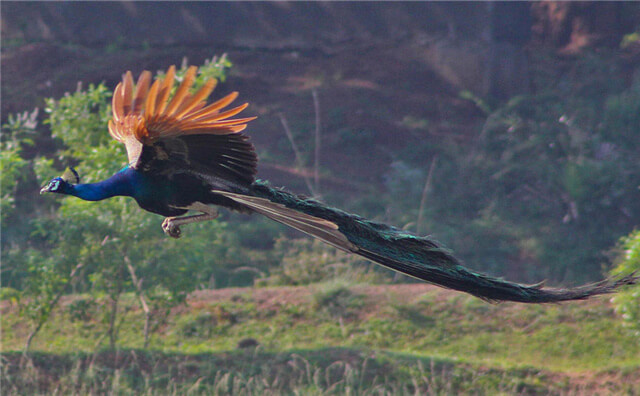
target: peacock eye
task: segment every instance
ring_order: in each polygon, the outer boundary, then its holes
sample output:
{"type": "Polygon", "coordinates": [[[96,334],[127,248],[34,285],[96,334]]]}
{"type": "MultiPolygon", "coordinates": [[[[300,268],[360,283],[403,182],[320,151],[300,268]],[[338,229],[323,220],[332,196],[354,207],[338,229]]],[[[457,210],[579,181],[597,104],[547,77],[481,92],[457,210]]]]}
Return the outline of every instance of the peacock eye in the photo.
{"type": "Polygon", "coordinates": [[[60,183],[60,181],[58,180],[52,180],[50,184],[50,191],[57,191],[59,187],[60,183]]]}

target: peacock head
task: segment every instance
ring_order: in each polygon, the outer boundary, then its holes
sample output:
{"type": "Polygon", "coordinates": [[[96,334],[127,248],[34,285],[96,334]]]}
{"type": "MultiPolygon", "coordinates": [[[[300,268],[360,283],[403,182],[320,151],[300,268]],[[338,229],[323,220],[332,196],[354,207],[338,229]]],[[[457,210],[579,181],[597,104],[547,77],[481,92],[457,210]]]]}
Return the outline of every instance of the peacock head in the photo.
{"type": "Polygon", "coordinates": [[[73,168],[69,167],[64,172],[62,176],[54,178],[47,183],[40,191],[40,195],[48,192],[64,194],[67,194],[70,189],[71,185],[79,183],[79,176],[77,172],[73,168]]]}

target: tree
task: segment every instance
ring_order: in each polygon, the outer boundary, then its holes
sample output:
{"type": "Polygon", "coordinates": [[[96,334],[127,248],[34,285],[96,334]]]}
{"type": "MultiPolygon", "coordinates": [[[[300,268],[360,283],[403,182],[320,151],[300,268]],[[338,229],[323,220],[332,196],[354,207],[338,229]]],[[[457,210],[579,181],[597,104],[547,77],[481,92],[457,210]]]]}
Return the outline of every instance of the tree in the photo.
{"type": "MultiPolygon", "coordinates": [[[[111,349],[117,345],[118,319],[122,292],[134,291],[145,314],[144,329],[144,347],[148,346],[153,317],[172,305],[183,302],[187,294],[208,279],[217,266],[222,265],[226,257],[222,234],[226,224],[216,221],[193,225],[186,236],[179,241],[167,238],[161,231],[159,218],[141,210],[133,200],[119,197],[99,202],[88,202],[76,199],[47,198],[60,205],[46,216],[40,216],[32,220],[30,246],[21,255],[27,264],[27,275],[21,292],[31,298],[23,300],[25,309],[35,326],[24,350],[29,348],[32,339],[46,321],[61,296],[72,283],[77,291],[89,292],[93,299],[104,296],[109,309],[101,310],[105,327],[103,336],[108,338],[111,349]]],[[[85,89],[79,84],[77,91],[58,100],[48,98],[45,110],[48,116],[44,123],[49,126],[53,137],[60,140],[63,148],[58,151],[56,160],[61,163],[76,164],[82,175],[83,182],[93,182],[105,179],[117,171],[126,157],[124,146],[112,139],[106,131],[106,124],[111,115],[110,92],[104,84],[92,85],[85,89]]],[[[208,62],[201,68],[195,89],[207,78],[214,77],[223,80],[230,63],[223,57],[208,62]]],[[[33,168],[39,180],[46,180],[57,173],[53,169],[54,159],[39,158],[33,168]]],[[[25,167],[16,152],[9,162],[16,171],[25,167]]],[[[182,78],[187,66],[185,62],[177,78],[182,78]]]]}

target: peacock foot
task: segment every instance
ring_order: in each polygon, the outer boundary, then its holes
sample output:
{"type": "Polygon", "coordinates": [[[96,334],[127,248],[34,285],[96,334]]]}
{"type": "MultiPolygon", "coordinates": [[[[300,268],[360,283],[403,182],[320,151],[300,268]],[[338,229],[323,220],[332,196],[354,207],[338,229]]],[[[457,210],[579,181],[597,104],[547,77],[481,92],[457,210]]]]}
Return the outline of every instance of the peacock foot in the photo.
{"type": "Polygon", "coordinates": [[[180,238],[181,234],[180,226],[175,224],[174,223],[174,219],[172,218],[165,218],[162,224],[162,228],[165,233],[166,234],[171,237],[176,238],[180,238]]]}

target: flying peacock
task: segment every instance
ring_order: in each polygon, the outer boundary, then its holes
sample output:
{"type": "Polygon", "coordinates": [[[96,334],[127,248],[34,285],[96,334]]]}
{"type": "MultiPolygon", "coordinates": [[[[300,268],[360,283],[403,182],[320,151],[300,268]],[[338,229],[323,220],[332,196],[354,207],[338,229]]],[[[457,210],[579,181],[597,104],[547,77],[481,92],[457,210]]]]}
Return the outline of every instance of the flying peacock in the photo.
{"type": "Polygon", "coordinates": [[[97,201],[116,196],[132,196],[143,210],[165,216],[162,226],[165,233],[174,238],[180,237],[182,225],[217,218],[216,205],[244,213],[258,213],[317,238],[341,250],[361,256],[389,268],[433,284],[465,292],[489,301],[507,300],[528,303],[540,303],[585,299],[591,296],[611,292],[623,285],[637,283],[639,278],[632,275],[568,289],[543,288],[541,284],[528,286],[502,280],[468,270],[446,249],[427,237],[420,237],[403,230],[371,221],[326,205],[315,200],[270,187],[267,183],[256,180],[257,157],[253,146],[242,132],[254,117],[233,118],[247,107],[248,103],[225,110],[239,95],[234,92],[210,104],[206,101],[217,82],[211,78],[196,92],[190,93],[198,68],[190,67],[173,95],[175,67],[171,65],[163,79],[157,78],[153,82],[150,71],[143,71],[134,85],[131,71],[127,72],[115,89],[112,99],[113,116],[107,125],[111,136],[126,146],[129,164],[108,179],[98,183],[80,184],[78,174],[70,168],[60,177],[52,179],[41,191],[75,196],[84,200],[97,201]],[[197,213],[184,216],[189,211],[197,213]]]}

